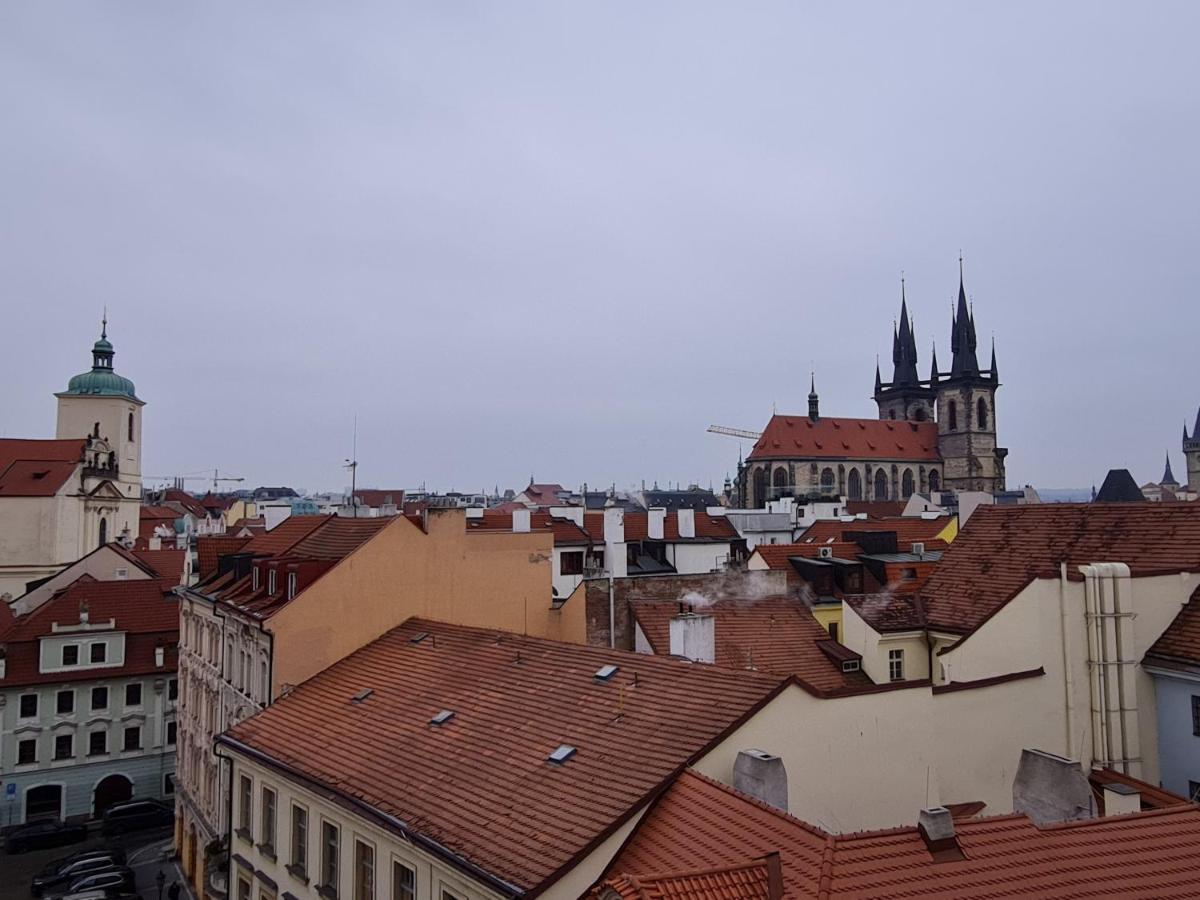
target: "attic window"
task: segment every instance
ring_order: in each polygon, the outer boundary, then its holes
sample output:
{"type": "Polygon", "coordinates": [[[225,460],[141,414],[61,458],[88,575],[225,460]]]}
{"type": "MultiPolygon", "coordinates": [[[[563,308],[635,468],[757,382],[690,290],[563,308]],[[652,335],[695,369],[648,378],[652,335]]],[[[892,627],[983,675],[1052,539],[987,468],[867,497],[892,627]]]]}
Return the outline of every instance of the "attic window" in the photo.
{"type": "Polygon", "coordinates": [[[356,703],[360,703],[364,701],[373,694],[373,689],[363,689],[352,696],[352,701],[356,703]]]}
{"type": "Polygon", "coordinates": [[[49,474],[49,470],[40,470],[32,473],[32,480],[40,480],[44,478],[49,474]]]}
{"type": "Polygon", "coordinates": [[[425,640],[429,636],[427,632],[419,632],[410,639],[410,644],[418,644],[425,640]]]}
{"type": "Polygon", "coordinates": [[[859,671],[861,667],[860,661],[857,659],[847,659],[842,662],[842,672],[852,672],[859,671]]]}
{"type": "Polygon", "coordinates": [[[455,711],[443,709],[435,715],[429,720],[429,724],[439,726],[445,723],[455,716],[455,711]]]}
{"type": "Polygon", "coordinates": [[[619,668],[617,665],[610,664],[605,665],[595,672],[595,679],[599,681],[608,681],[615,675],[619,668]]]}
{"type": "Polygon", "coordinates": [[[577,752],[576,748],[570,745],[563,744],[557,747],[548,757],[548,761],[557,764],[563,764],[577,752]]]}

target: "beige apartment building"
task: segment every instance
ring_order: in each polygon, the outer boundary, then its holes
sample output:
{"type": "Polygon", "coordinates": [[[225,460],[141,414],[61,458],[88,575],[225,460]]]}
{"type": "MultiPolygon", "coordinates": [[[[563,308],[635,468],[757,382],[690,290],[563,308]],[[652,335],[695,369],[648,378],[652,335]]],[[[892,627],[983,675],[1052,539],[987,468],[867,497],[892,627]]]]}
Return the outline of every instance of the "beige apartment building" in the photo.
{"type": "Polygon", "coordinates": [[[219,853],[217,844],[227,830],[229,767],[212,753],[214,738],[322,670],[413,615],[582,643],[586,632],[583,603],[554,607],[551,594],[553,535],[550,531],[469,533],[462,509],[430,509],[421,516],[361,519],[315,516],[292,517],[223,558],[217,573],[195,587],[181,590],[180,680],[184,699],[180,730],[176,841],[188,874],[199,894],[205,890],[209,857],[219,853]]]}

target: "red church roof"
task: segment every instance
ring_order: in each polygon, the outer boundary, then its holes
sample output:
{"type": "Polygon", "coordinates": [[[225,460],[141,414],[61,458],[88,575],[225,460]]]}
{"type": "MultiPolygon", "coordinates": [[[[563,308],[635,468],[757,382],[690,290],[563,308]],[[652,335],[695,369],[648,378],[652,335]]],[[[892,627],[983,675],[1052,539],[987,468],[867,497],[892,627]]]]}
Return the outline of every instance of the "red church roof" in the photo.
{"type": "Polygon", "coordinates": [[[820,418],[814,421],[807,416],[774,415],[749,455],[749,460],[770,459],[817,458],[838,459],[892,459],[933,462],[940,459],[937,444],[937,425],[933,422],[920,423],[882,419],[820,418]]]}

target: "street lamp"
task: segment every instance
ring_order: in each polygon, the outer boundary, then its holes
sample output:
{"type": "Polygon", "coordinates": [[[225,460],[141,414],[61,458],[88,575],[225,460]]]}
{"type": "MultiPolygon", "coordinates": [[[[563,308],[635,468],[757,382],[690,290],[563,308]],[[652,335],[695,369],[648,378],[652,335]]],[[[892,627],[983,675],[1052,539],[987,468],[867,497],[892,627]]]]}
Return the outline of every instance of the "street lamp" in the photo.
{"type": "Polygon", "coordinates": [[[163,871],[160,869],[155,877],[155,881],[158,889],[158,900],[162,900],[163,893],[166,877],[163,871]]]}

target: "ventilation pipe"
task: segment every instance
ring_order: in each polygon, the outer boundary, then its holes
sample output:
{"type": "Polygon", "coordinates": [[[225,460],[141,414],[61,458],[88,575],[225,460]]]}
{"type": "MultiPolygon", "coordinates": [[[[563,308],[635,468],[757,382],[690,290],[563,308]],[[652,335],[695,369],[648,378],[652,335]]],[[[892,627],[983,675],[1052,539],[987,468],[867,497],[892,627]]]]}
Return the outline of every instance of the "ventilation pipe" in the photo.
{"type": "Polygon", "coordinates": [[[1085,582],[1085,621],[1088,638],[1088,657],[1092,728],[1092,764],[1140,777],[1141,766],[1135,674],[1134,641],[1131,605],[1131,580],[1128,566],[1122,563],[1098,563],[1079,567],[1085,582]]]}

